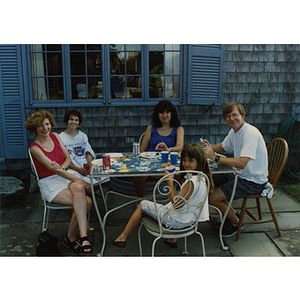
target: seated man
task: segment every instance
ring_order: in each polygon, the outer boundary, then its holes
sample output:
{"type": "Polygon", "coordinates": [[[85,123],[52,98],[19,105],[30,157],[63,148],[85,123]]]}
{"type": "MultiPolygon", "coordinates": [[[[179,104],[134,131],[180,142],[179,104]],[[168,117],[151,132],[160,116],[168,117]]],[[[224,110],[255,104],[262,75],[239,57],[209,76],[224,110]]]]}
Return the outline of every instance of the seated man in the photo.
{"type": "MultiPolygon", "coordinates": [[[[263,190],[268,181],[268,161],[266,145],[263,137],[257,128],[245,122],[245,113],[244,108],[240,103],[230,102],[223,109],[223,117],[231,129],[225,138],[222,143],[212,145],[206,140],[203,141],[203,146],[207,145],[204,149],[208,158],[225,165],[236,167],[240,170],[234,199],[243,198],[251,195],[260,194],[263,190]],[[234,158],[220,156],[215,153],[223,153],[226,151],[234,151],[234,158]]],[[[228,200],[230,199],[234,182],[234,174],[213,175],[215,186],[215,192],[209,194],[209,203],[217,207],[224,214],[228,206],[228,200]]],[[[224,226],[222,235],[225,237],[233,236],[237,231],[239,218],[233,208],[228,211],[227,219],[230,221],[228,226],[224,226]]]]}

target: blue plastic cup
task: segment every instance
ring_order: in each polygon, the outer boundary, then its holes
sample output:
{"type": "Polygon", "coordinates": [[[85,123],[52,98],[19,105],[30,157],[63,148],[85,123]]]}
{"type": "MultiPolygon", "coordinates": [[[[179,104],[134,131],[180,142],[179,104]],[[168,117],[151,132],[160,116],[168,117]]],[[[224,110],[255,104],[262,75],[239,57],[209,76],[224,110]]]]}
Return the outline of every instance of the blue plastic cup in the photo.
{"type": "Polygon", "coordinates": [[[170,157],[171,155],[171,162],[173,165],[177,164],[178,156],[178,152],[171,152],[170,157]]]}
{"type": "Polygon", "coordinates": [[[175,166],[171,165],[169,166],[167,166],[166,169],[169,173],[173,173],[175,170],[175,166]]]}
{"type": "Polygon", "coordinates": [[[162,151],[161,153],[162,163],[167,163],[168,161],[169,152],[167,151],[162,151]]]}

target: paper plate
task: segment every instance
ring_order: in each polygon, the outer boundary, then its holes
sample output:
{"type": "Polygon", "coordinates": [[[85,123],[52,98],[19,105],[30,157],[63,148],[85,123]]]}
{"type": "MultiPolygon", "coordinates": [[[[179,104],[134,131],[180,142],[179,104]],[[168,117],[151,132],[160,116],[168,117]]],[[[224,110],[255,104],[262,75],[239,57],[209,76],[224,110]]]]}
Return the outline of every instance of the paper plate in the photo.
{"type": "Polygon", "coordinates": [[[151,159],[155,158],[159,158],[161,156],[160,152],[144,152],[140,153],[140,156],[146,158],[151,158],[151,159]]]}

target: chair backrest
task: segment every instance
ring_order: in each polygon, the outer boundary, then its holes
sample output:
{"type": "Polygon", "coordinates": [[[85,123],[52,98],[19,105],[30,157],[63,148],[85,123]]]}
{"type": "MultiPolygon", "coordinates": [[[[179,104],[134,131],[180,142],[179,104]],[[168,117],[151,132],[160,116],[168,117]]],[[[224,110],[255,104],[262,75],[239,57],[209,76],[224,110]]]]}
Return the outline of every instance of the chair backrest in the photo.
{"type": "Polygon", "coordinates": [[[267,147],[268,153],[268,179],[271,184],[272,184],[273,188],[275,188],[283,172],[287,162],[289,150],[287,142],[282,138],[276,138],[269,143],[267,147]]]}
{"type": "MultiPolygon", "coordinates": [[[[40,182],[40,180],[35,166],[32,155],[31,156],[30,148],[28,148],[28,152],[30,160],[31,165],[31,169],[35,176],[40,192],[41,191],[40,182]]],[[[46,202],[45,198],[43,196],[41,192],[41,196],[44,202],[46,202]]]]}
{"type": "Polygon", "coordinates": [[[141,145],[143,138],[145,134],[145,132],[143,133],[142,134],[139,139],[139,144],[141,148],[141,145]]]}
{"type": "MultiPolygon", "coordinates": [[[[210,182],[207,176],[203,172],[197,171],[189,171],[185,170],[183,171],[179,171],[163,176],[156,184],[153,190],[153,200],[155,204],[156,212],[157,212],[156,204],[159,200],[160,195],[164,197],[169,196],[170,192],[170,189],[166,182],[173,179],[175,188],[177,194],[173,200],[173,205],[174,209],[179,211],[184,214],[190,213],[194,214],[193,220],[195,221],[189,225],[194,228],[198,221],[205,204],[208,200],[208,195],[210,186],[210,182]],[[187,199],[181,193],[183,185],[187,184],[190,190],[193,186],[192,177],[196,176],[200,183],[203,178],[206,184],[204,194],[203,192],[203,197],[199,197],[199,199],[195,199],[191,200],[191,198],[187,199]],[[177,178],[184,176],[184,182],[180,182],[177,178]],[[174,179],[172,175],[173,175],[174,173],[174,179]]],[[[160,227],[162,226],[160,218],[158,218],[158,222],[160,227]]],[[[195,189],[194,193],[198,192],[195,189]]],[[[198,190],[200,187],[199,183],[198,190]]],[[[185,194],[188,195],[189,193],[185,194]]]]}

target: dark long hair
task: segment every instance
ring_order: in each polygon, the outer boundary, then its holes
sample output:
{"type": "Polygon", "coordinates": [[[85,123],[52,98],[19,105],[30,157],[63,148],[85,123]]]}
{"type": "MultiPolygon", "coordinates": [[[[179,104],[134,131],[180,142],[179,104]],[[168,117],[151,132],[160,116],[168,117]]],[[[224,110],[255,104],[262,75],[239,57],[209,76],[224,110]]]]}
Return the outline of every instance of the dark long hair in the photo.
{"type": "Polygon", "coordinates": [[[180,121],[178,118],[178,114],[176,109],[172,103],[170,101],[166,100],[161,100],[155,107],[152,116],[152,123],[153,123],[155,128],[156,128],[162,127],[162,124],[160,120],[159,119],[159,113],[163,113],[164,111],[171,112],[170,128],[171,127],[176,127],[180,126],[180,121]]]}
{"type": "Polygon", "coordinates": [[[198,144],[194,143],[184,146],[184,147],[181,153],[180,170],[185,170],[182,164],[182,159],[186,157],[188,157],[197,161],[197,165],[196,169],[197,171],[201,171],[208,176],[208,177],[210,181],[210,191],[213,192],[214,190],[214,184],[212,176],[207,158],[202,146],[198,144]]]}

